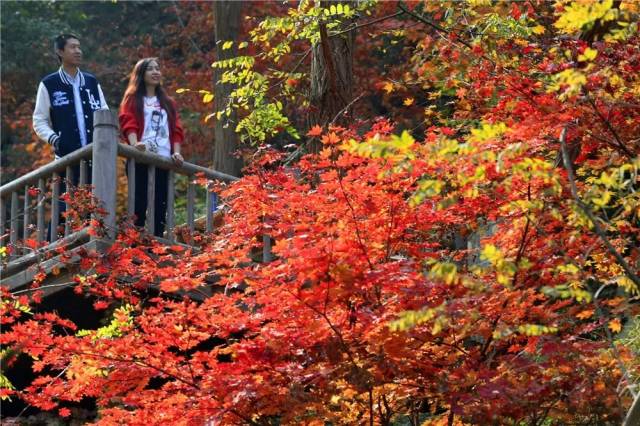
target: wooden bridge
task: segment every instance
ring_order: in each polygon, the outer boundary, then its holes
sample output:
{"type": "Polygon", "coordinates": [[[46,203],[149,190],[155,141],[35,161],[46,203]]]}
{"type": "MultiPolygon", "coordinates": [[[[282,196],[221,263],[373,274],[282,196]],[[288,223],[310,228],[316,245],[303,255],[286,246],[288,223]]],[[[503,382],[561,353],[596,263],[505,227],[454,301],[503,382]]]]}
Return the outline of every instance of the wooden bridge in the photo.
{"type": "MultiPolygon", "coordinates": [[[[118,174],[118,157],[127,159],[127,215],[133,215],[135,203],[135,163],[148,165],[147,211],[145,228],[151,235],[154,228],[155,183],[156,169],[168,170],[168,188],[166,230],[166,238],[154,237],[168,244],[175,243],[174,231],[177,225],[185,226],[192,234],[195,226],[196,185],[193,181],[198,174],[210,180],[233,182],[238,178],[187,162],[179,166],[169,159],[119,143],[118,121],[114,113],[105,109],[94,112],[94,130],[93,143],[48,164],[0,187],[0,202],[1,246],[10,248],[11,255],[4,254],[3,263],[0,273],[0,285],[14,291],[26,286],[32,282],[37,273],[47,273],[47,288],[55,289],[55,281],[69,279],[62,274],[50,273],[66,266],[55,250],[63,246],[75,257],[83,250],[105,250],[113,241],[117,231],[116,205],[118,174]],[[79,230],[72,228],[70,219],[65,220],[64,229],[59,232],[61,188],[68,188],[72,186],[74,170],[79,175],[75,181],[81,187],[87,184],[90,169],[92,194],[106,212],[103,218],[106,235],[98,237],[90,235],[88,225],[79,230]],[[176,196],[186,196],[186,224],[176,224],[176,196]],[[179,194],[176,190],[176,175],[185,175],[188,181],[186,194],[179,194]],[[29,247],[22,243],[27,240],[36,242],[29,247]]],[[[206,190],[206,230],[211,232],[216,204],[215,194],[206,190]]]]}

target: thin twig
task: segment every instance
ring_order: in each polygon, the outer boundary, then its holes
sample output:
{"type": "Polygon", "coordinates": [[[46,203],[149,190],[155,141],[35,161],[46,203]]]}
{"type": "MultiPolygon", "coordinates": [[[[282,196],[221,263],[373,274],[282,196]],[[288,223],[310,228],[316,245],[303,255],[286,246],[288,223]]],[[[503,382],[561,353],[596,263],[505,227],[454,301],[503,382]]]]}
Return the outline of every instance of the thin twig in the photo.
{"type": "Polygon", "coordinates": [[[605,126],[612,134],[617,143],[617,145],[629,158],[633,158],[633,154],[626,146],[622,141],[620,137],[615,129],[610,122],[598,109],[593,99],[587,94],[586,97],[593,109],[605,126]]]}
{"type": "Polygon", "coordinates": [[[352,27],[335,33],[330,34],[329,37],[333,37],[352,31],[389,19],[402,15],[406,12],[405,11],[401,11],[396,13],[378,18],[352,27]]]}
{"type": "MultiPolygon", "coordinates": [[[[435,29],[440,32],[442,32],[446,34],[450,34],[450,31],[443,27],[429,20],[424,17],[406,9],[402,4],[397,5],[403,12],[408,14],[419,21],[435,29]]],[[[462,44],[468,48],[473,50],[473,46],[464,40],[458,38],[456,41],[462,44]]]]}
{"type": "Polygon", "coordinates": [[[346,111],[356,102],[365,95],[362,93],[351,101],[342,109],[338,112],[329,124],[329,126],[333,125],[335,122],[339,117],[341,115],[346,111]]]}
{"type": "Polygon", "coordinates": [[[23,290],[16,291],[11,293],[12,295],[16,295],[20,294],[33,292],[43,290],[43,289],[61,287],[78,284],[74,281],[72,282],[68,282],[56,284],[54,284],[42,286],[35,288],[31,288],[23,290]]]}

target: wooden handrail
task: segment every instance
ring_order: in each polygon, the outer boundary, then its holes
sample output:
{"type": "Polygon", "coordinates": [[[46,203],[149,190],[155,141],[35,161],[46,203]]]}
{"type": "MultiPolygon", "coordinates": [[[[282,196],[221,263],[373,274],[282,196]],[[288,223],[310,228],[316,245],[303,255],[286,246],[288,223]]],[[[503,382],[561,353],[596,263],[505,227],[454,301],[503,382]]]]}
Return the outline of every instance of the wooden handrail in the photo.
{"type": "Polygon", "coordinates": [[[56,173],[64,171],[69,166],[73,165],[82,159],[91,158],[92,154],[92,145],[88,145],[63,157],[45,165],[0,187],[0,197],[4,198],[14,192],[20,190],[25,186],[37,183],[40,178],[47,178],[56,173]]]}
{"type": "Polygon", "coordinates": [[[238,180],[238,178],[227,174],[210,169],[191,163],[185,161],[180,167],[170,159],[151,153],[145,151],[141,151],[127,144],[118,143],[118,155],[127,158],[131,158],[138,162],[167,170],[172,170],[180,174],[187,175],[193,175],[201,173],[207,178],[219,180],[226,182],[233,182],[238,180]]]}

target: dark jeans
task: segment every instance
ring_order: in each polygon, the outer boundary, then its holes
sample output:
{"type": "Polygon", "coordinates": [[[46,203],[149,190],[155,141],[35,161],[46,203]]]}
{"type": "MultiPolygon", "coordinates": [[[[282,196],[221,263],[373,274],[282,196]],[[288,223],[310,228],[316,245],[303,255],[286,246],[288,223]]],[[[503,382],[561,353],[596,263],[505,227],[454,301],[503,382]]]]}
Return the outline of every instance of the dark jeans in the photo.
{"type": "MultiPolygon", "coordinates": [[[[63,214],[66,210],[67,204],[63,201],[60,198],[58,202],[59,209],[58,228],[55,234],[59,237],[64,237],[64,232],[65,221],[63,214]]],[[[80,180],[80,164],[71,167],[72,175],[70,179],[73,187],[77,187],[80,180]]],[[[59,196],[62,196],[67,190],[67,181],[66,170],[60,174],[59,196]]],[[[92,165],[91,161],[87,161],[86,168],[86,179],[85,184],[91,185],[92,181],[92,165]]],[[[47,237],[47,241],[52,242],[52,222],[50,222],[48,226],[47,237]]]]}
{"type": "MultiPolygon", "coordinates": [[[[165,229],[166,219],[168,188],[168,181],[169,171],[157,168],[156,167],[155,172],[154,228],[153,232],[155,236],[162,237],[165,229]]],[[[145,225],[147,213],[147,203],[148,171],[148,165],[135,163],[135,203],[134,207],[135,219],[135,225],[141,227],[145,225]]]]}

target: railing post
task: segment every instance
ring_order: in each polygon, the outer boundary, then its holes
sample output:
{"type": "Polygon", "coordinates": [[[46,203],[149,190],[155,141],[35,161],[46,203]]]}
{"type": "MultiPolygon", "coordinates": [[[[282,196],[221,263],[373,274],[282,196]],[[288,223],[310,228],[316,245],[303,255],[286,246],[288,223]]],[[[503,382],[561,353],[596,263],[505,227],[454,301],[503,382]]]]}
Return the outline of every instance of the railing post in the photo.
{"type": "Polygon", "coordinates": [[[104,219],[107,235],[107,239],[114,240],[116,233],[116,197],[117,175],[116,175],[118,136],[118,122],[115,114],[108,110],[98,110],[94,112],[94,130],[93,141],[92,174],[93,194],[102,204],[107,213],[104,219]]]}
{"type": "Polygon", "coordinates": [[[272,241],[269,235],[264,234],[263,237],[263,263],[267,263],[272,262],[274,258],[272,252],[272,241]]]}

